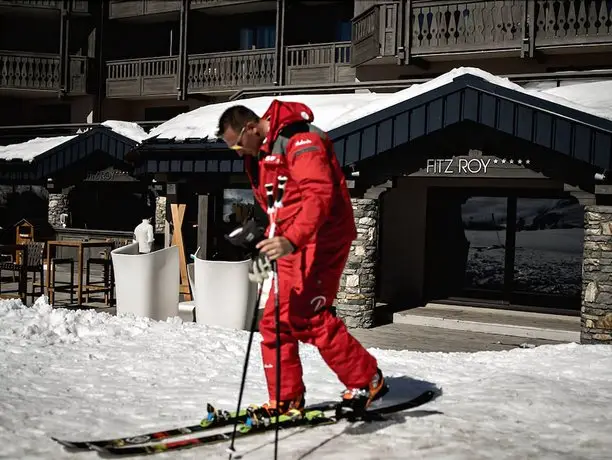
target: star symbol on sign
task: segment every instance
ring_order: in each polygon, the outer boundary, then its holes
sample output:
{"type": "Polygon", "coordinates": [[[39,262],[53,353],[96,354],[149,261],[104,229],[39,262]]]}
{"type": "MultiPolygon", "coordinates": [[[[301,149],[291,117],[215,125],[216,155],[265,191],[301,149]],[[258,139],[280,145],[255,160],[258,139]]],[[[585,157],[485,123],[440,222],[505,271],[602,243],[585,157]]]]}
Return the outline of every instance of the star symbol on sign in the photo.
{"type": "Polygon", "coordinates": [[[510,164],[513,164],[514,162],[513,158],[512,160],[511,158],[509,161],[510,164]]]}
{"type": "Polygon", "coordinates": [[[519,165],[522,164],[522,160],[520,159],[518,160],[517,161],[517,162],[519,165]]]}
{"type": "Polygon", "coordinates": [[[502,164],[505,164],[506,163],[506,159],[502,159],[502,164]]]}
{"type": "Polygon", "coordinates": [[[530,164],[530,160],[528,158],[526,161],[525,159],[525,164],[530,164]]]}
{"type": "Polygon", "coordinates": [[[494,164],[496,164],[498,163],[498,159],[494,159],[493,163],[494,161],[494,164]]]}

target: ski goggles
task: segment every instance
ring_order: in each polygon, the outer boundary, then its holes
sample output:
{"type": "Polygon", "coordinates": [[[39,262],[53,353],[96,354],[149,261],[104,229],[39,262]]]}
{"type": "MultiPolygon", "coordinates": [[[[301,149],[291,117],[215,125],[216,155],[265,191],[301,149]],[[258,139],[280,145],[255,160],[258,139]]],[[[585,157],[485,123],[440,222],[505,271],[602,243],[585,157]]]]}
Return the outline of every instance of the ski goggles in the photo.
{"type": "Polygon", "coordinates": [[[243,127],[239,133],[236,143],[230,147],[231,150],[238,151],[242,150],[245,148],[241,145],[241,141],[245,131],[246,127],[243,127]]]}

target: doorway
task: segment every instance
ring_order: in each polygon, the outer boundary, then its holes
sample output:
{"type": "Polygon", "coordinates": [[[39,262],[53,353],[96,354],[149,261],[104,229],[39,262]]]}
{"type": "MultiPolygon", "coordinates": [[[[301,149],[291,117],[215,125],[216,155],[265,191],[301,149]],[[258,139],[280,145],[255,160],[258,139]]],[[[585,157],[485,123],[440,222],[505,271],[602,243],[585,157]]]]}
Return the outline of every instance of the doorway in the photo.
{"type": "Polygon", "coordinates": [[[584,207],[572,195],[533,190],[457,188],[432,187],[428,190],[425,277],[424,293],[427,301],[491,305],[506,308],[532,307],[573,310],[579,310],[581,302],[582,256],[584,229],[584,207]]]}

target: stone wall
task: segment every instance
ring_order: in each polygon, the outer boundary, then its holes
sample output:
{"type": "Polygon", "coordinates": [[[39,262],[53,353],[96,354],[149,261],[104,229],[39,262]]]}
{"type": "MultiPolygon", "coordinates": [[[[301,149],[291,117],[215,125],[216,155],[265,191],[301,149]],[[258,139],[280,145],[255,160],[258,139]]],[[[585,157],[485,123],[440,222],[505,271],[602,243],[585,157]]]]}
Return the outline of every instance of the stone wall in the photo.
{"type": "Polygon", "coordinates": [[[604,343],[612,344],[612,207],[606,206],[585,206],[585,226],[583,272],[583,287],[581,317],[581,344],[604,343]]]}
{"type": "Polygon", "coordinates": [[[156,199],[155,217],[154,228],[155,233],[164,233],[165,228],[166,216],[166,197],[158,196],[156,199]]]}
{"type": "Polygon", "coordinates": [[[348,327],[357,328],[368,328],[374,326],[374,319],[375,297],[379,209],[377,199],[352,199],[355,220],[358,235],[351,248],[351,252],[341,279],[340,287],[335,304],[338,315],[348,327]]]}
{"type": "Polygon", "coordinates": [[[68,196],[64,194],[56,194],[50,193],[48,200],[48,220],[50,224],[54,227],[61,227],[60,219],[60,215],[63,213],[69,214],[69,203],[68,196]]]}

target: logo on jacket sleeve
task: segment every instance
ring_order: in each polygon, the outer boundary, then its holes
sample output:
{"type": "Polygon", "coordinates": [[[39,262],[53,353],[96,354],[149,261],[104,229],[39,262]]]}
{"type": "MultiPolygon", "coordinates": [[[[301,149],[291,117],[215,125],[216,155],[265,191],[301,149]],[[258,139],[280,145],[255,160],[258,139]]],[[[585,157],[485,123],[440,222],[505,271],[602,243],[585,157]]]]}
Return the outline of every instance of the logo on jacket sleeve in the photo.
{"type": "Polygon", "coordinates": [[[295,146],[298,147],[312,144],[312,141],[309,139],[303,139],[295,142],[295,146]]]}

